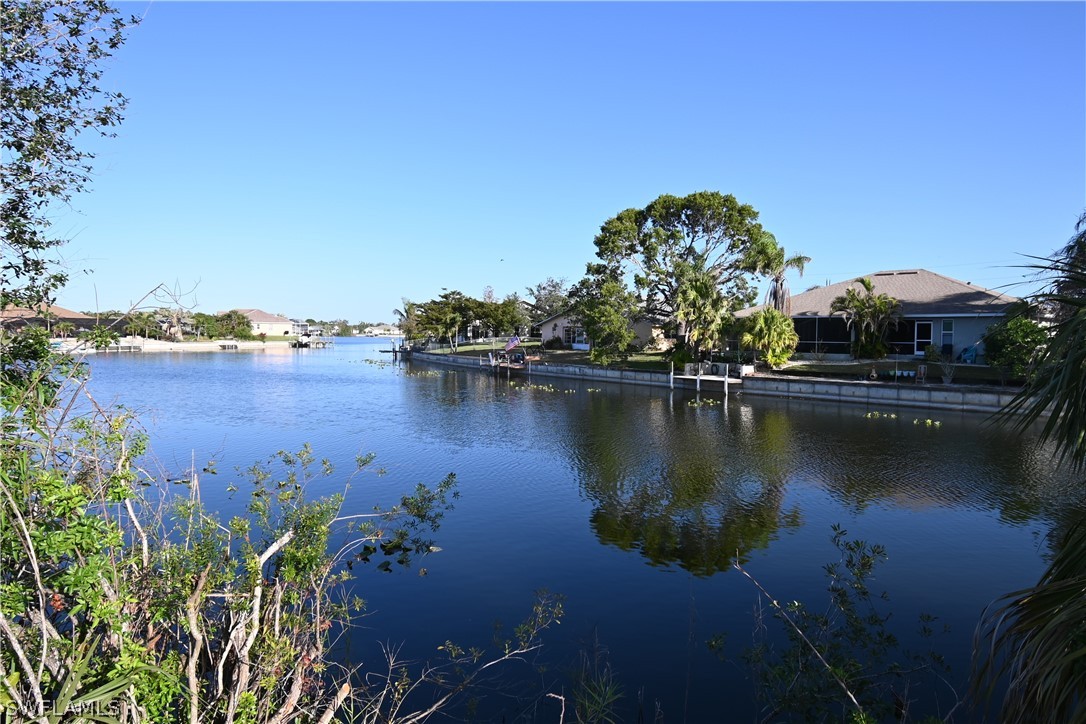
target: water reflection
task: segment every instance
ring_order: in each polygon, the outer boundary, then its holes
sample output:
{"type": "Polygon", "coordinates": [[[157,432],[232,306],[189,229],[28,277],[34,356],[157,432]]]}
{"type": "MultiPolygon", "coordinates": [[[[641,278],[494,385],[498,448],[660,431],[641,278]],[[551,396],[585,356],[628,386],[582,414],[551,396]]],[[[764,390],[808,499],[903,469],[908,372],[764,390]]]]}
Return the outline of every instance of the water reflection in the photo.
{"type": "Polygon", "coordinates": [[[871,419],[862,408],[767,400],[748,402],[733,399],[721,407],[690,407],[686,395],[670,400],[655,390],[655,396],[630,404],[630,393],[582,396],[561,427],[550,431],[574,467],[584,495],[595,504],[589,522],[601,543],[642,554],[653,566],[675,565],[704,577],[729,568],[733,560],[746,561],[753,550],[765,548],[782,533],[802,526],[802,509],[781,504],[788,485],[819,487],[854,515],[874,507],[918,511],[941,508],[996,512],[1003,523],[1020,524],[1056,519],[1063,510],[1084,507],[1083,492],[1072,477],[1052,470],[1050,454],[1031,438],[993,427],[974,415],[896,410],[871,419]],[[940,424],[926,424],[931,414],[940,424]]]}
{"type": "Polygon", "coordinates": [[[547,653],[574,662],[580,640],[598,629],[629,692],[647,685],[672,719],[719,722],[721,706],[735,707],[733,720],[750,720],[749,683],[740,668],[721,669],[692,633],[700,615],[704,634],[728,630],[735,641],[749,640],[753,591],[741,576],[723,575],[736,555],[780,596],[817,601],[825,595],[821,566],[831,559],[829,525],[838,522],[891,551],[883,583],[894,595],[896,620],[911,621],[909,609],[933,611],[952,624],[963,673],[978,612],[993,598],[1037,579],[1046,537],[1066,510],[1085,507],[1080,482],[1054,469],[1050,453],[1032,437],[984,427],[982,416],[881,410],[897,417],[866,418],[864,407],[733,396],[723,405],[691,407],[688,393],[545,378],[507,381],[483,373],[415,363],[394,365],[374,348],[347,343],[304,355],[105,356],[92,362],[99,397],[155,410],[155,450],[181,468],[216,456],[223,474],[205,477],[208,505],[227,513],[233,503],[213,486],[232,469],[307,442],[346,471],[357,453],[374,450],[387,474],[357,479],[348,500],[361,512],[454,470],[464,493],[438,534],[444,552],[427,565],[429,576],[393,575],[358,584],[375,612],[361,638],[412,642],[412,656],[427,657],[446,639],[475,643],[488,638],[493,620],[518,621],[533,590],[543,587],[567,595],[569,618],[548,643],[547,653]],[[930,417],[940,420],[938,427],[912,423],[930,417]]]}

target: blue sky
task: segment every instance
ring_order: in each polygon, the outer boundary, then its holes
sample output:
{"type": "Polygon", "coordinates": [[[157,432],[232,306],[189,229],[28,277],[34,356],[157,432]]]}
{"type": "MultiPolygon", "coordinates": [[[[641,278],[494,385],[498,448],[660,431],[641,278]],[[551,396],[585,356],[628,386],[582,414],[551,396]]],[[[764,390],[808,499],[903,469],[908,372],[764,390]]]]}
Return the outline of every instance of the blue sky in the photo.
{"type": "Polygon", "coordinates": [[[1012,3],[182,3],[120,4],[145,19],[110,63],[104,86],[130,96],[130,110],[117,138],[93,143],[99,154],[93,186],[57,219],[71,280],[58,303],[78,310],[126,308],[159,283],[180,289],[199,312],[251,306],[296,317],[386,321],[402,298],[429,300],[448,287],[480,298],[488,285],[501,297],[553,276],[577,281],[594,254],[593,238],[603,222],[625,208],[643,206],[659,195],[718,189],[754,206],[785,248],[814,258],[803,279],[792,278],[793,292],[879,270],[921,267],[992,288],[1021,280],[1024,254],[1045,255],[1065,243],[1086,206],[1086,3],[1012,3]]]}

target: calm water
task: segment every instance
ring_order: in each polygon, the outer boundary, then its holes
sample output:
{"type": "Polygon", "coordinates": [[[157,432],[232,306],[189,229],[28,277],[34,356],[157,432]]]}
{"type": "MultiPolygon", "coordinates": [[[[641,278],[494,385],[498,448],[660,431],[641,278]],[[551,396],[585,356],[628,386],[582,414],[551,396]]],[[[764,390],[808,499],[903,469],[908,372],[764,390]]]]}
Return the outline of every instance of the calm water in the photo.
{"type": "MultiPolygon", "coordinates": [[[[100,402],[118,402],[141,412],[158,462],[174,474],[215,461],[218,474],[201,477],[204,501],[228,515],[242,509],[225,488],[240,479],[235,470],[307,442],[344,472],[318,484],[317,492],[341,492],[356,454],[374,451],[384,475],[367,473],[351,481],[346,512],[362,512],[455,471],[462,496],[435,537],[443,551],[392,575],[363,570],[357,582],[372,614],[350,645],[355,661],[378,663],[377,641],[403,642],[408,656],[430,656],[445,640],[488,646],[497,620],[510,627],[525,616],[537,588],[565,594],[567,617],[545,640],[547,672],[515,671],[548,691],[569,693],[568,674],[584,647],[598,640],[626,692],[623,717],[634,721],[639,690],[650,718],[657,701],[667,721],[752,721],[758,712],[740,656],[752,639],[756,590],[730,563],[737,556],[776,598],[825,604],[823,565],[835,559],[830,526],[838,522],[855,536],[885,545],[890,555],[874,586],[889,591],[898,634],[907,639],[917,612],[931,612],[951,628],[936,644],[953,666],[952,683],[964,690],[970,640],[979,613],[994,597],[1035,581],[1050,550],[1048,536],[1068,509],[1083,507],[1081,492],[1031,436],[991,430],[980,415],[896,410],[897,419],[865,419],[866,408],[734,396],[721,406],[691,407],[687,393],[538,378],[549,390],[513,385],[476,372],[413,364],[391,365],[385,341],[348,340],[329,350],[292,350],[240,353],[101,356],[91,358],[91,391],[100,402]],[[704,643],[718,633],[727,635],[723,662],[704,643]],[[912,424],[927,417],[941,421],[940,427],[912,424]]],[[[946,711],[953,699],[949,689],[927,685],[911,692],[925,712],[946,711]]],[[[494,694],[482,709],[494,716],[516,716],[516,703],[494,694]]],[[[549,699],[538,721],[557,721],[557,705],[549,699]]]]}

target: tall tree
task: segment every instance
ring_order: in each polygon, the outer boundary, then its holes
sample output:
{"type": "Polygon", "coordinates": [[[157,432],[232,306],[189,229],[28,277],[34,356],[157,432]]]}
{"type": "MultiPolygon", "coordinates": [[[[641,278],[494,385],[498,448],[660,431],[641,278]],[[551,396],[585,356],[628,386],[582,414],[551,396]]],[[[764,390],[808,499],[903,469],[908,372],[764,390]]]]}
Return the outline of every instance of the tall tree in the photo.
{"type": "Polygon", "coordinates": [[[458,291],[445,291],[436,299],[420,304],[418,309],[419,330],[433,334],[439,339],[446,338],[455,352],[459,333],[464,326],[479,319],[479,302],[458,291]]]}
{"type": "MultiPolygon", "coordinates": [[[[1086,521],[1080,514],[1061,537],[1054,558],[1037,585],[1009,594],[986,615],[978,634],[991,641],[978,646],[977,687],[990,696],[1002,674],[1009,676],[999,720],[1006,722],[1063,722],[1086,721],[1086,597],[1086,521]]],[[[1086,254],[1075,253],[1077,241],[1086,241],[1082,234],[1084,221],[1081,217],[1071,244],[1035,269],[1041,272],[1046,287],[1028,299],[1027,309],[1059,309],[1059,314],[1022,390],[1004,410],[1004,421],[1022,431],[1043,420],[1041,439],[1054,442],[1060,459],[1078,473],[1086,472],[1086,293],[1086,254]]]]}
{"type": "Polygon", "coordinates": [[[699,257],[690,262],[683,261],[677,262],[676,273],[678,283],[675,316],[682,323],[685,335],[684,341],[692,348],[695,358],[700,359],[703,350],[712,348],[720,339],[723,324],[728,311],[729,302],[720,289],[713,274],[706,268],[704,260],[699,257]]]}
{"type": "Polygon", "coordinates": [[[127,321],[125,327],[127,333],[137,336],[149,337],[153,331],[159,331],[160,329],[156,318],[154,314],[145,310],[144,312],[134,312],[127,315],[127,321]]]}
{"type": "MultiPolygon", "coordinates": [[[[676,270],[680,262],[692,263],[699,257],[725,297],[747,299],[750,293],[748,255],[751,246],[761,233],[757,212],[752,206],[741,204],[732,195],[703,191],[680,197],[663,194],[643,209],[627,209],[604,223],[595,239],[597,255],[606,268],[619,268],[621,278],[632,272],[634,288],[643,298],[645,315],[662,320],[676,320],[680,283],[676,270]]],[[[683,322],[679,321],[681,335],[683,322]]]]}
{"type": "Polygon", "coordinates": [[[763,230],[757,237],[748,255],[748,262],[753,272],[769,278],[770,283],[766,293],[766,304],[787,316],[791,315],[790,291],[787,284],[786,273],[791,270],[796,270],[802,277],[806,264],[811,263],[811,258],[801,254],[787,256],[784,248],[780,246],[773,234],[763,230]]]}
{"type": "Polygon", "coordinates": [[[198,339],[202,335],[212,339],[222,336],[219,320],[217,316],[198,312],[193,315],[193,324],[198,339]]]}
{"type": "Polygon", "coordinates": [[[0,204],[0,243],[4,249],[0,266],[0,308],[15,306],[36,308],[48,303],[67,278],[56,266],[52,251],[66,240],[53,233],[52,224],[57,203],[66,203],[85,188],[91,177],[93,153],[75,142],[83,132],[113,135],[112,129],[121,122],[126,99],[119,94],[100,90],[104,61],[124,42],[124,29],[137,19],[123,19],[117,10],[97,0],[52,2],[4,0],[0,5],[0,106],[3,110],[0,137],[3,154],[0,177],[3,200],[0,204]]]}
{"type": "Polygon", "coordinates": [[[564,278],[556,279],[549,276],[546,280],[526,289],[532,311],[530,315],[532,324],[534,324],[558,314],[569,308],[570,304],[568,281],[564,278]]]}
{"type": "Polygon", "coordinates": [[[474,320],[484,329],[497,335],[518,334],[529,322],[520,300],[516,295],[509,295],[501,302],[489,302],[483,301],[476,303],[470,313],[474,315],[474,320]]]}
{"type": "Polygon", "coordinates": [[[856,280],[862,289],[862,293],[854,287],[848,287],[843,295],[836,297],[831,303],[831,313],[842,313],[848,328],[856,331],[857,339],[854,349],[854,357],[859,358],[881,359],[888,353],[886,338],[889,329],[899,326],[902,317],[901,306],[898,300],[884,293],[874,294],[874,285],[870,278],[865,277],[856,280]]]}
{"type": "Polygon", "coordinates": [[[66,321],[61,321],[54,326],[54,330],[58,336],[66,340],[75,329],[74,323],[66,321]]]}
{"type": "Polygon", "coordinates": [[[591,343],[590,357],[594,363],[606,365],[626,359],[635,336],[630,323],[638,318],[637,299],[626,288],[622,282],[620,268],[590,263],[587,276],[570,293],[574,303],[574,316],[581,322],[591,343]]]}
{"type": "Polygon", "coordinates": [[[417,335],[419,331],[419,324],[418,313],[419,305],[403,296],[402,301],[401,308],[392,310],[397,325],[405,337],[409,339],[417,335]]]}
{"type": "Polygon", "coordinates": [[[247,316],[237,310],[232,310],[217,316],[217,325],[219,333],[223,336],[241,339],[252,339],[252,322],[247,316]]]}

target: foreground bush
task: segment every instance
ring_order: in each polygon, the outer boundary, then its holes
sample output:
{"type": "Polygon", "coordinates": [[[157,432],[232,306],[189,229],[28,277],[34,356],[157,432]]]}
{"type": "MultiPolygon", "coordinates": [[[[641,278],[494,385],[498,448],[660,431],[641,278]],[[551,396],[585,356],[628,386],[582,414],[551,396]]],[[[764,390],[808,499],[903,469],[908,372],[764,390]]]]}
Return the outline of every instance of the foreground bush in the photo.
{"type": "MultiPolygon", "coordinates": [[[[491,656],[446,644],[440,663],[427,662],[416,676],[392,655],[382,671],[355,672],[328,657],[329,646],[364,608],[349,568],[363,562],[385,571],[433,551],[430,538],[456,494],[453,474],[431,487],[422,485],[390,509],[344,516],[342,495],[309,501],[306,484],[333,472],[327,461],[317,461],[308,447],[296,453],[283,452],[249,470],[247,515],[223,521],[203,507],[195,474],[168,492],[138,466],[147,444],[129,412],[100,409],[87,394],[77,365],[61,365],[39,349],[39,359],[3,369],[3,436],[0,453],[0,703],[18,721],[62,722],[78,714],[100,721],[285,722],[299,718],[328,723],[345,704],[360,721],[417,721],[448,705],[486,669],[535,649],[539,634],[561,615],[560,602],[542,595],[527,622],[491,656]]],[[[372,454],[358,459],[358,471],[372,463],[372,454]]]]}

